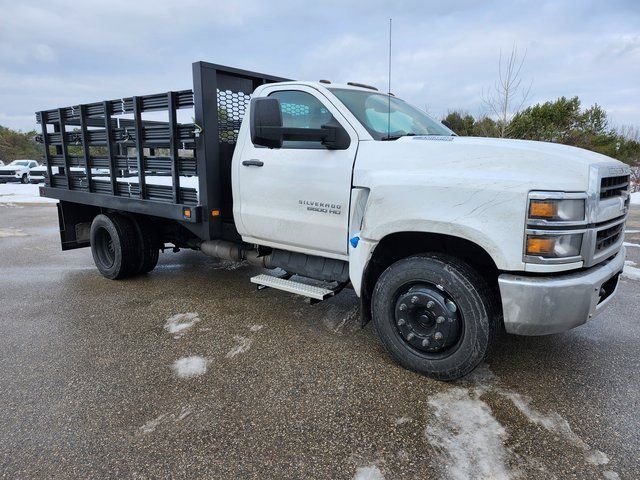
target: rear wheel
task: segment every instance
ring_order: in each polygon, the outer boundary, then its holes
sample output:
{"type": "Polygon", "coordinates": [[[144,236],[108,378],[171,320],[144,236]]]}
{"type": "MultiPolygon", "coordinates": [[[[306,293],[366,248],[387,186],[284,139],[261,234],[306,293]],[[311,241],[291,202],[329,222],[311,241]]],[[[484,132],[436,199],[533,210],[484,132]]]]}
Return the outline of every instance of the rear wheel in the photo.
{"type": "Polygon", "coordinates": [[[140,244],[136,230],[132,221],[121,215],[115,214],[100,214],[94,218],[91,226],[90,235],[91,250],[96,266],[102,275],[110,279],[122,279],[135,274],[140,264],[140,244]]]}
{"type": "Polygon", "coordinates": [[[499,320],[493,313],[490,291],[485,281],[471,267],[455,258],[440,254],[425,254],[400,260],[383,272],[375,286],[372,302],[374,326],[385,348],[398,363],[407,368],[441,380],[454,380],[471,372],[484,358],[496,336],[499,320]]]}
{"type": "Polygon", "coordinates": [[[140,274],[144,274],[150,272],[156,267],[159,257],[159,244],[153,224],[147,219],[143,217],[135,217],[132,221],[136,230],[141,248],[140,260],[136,272],[140,274]]]}

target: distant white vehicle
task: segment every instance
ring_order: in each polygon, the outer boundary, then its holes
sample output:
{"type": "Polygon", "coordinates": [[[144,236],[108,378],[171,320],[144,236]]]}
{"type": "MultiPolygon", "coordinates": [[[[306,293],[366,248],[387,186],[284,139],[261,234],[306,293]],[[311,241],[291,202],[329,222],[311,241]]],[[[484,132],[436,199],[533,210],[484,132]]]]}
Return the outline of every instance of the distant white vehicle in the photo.
{"type": "Polygon", "coordinates": [[[30,170],[33,168],[38,166],[38,162],[34,160],[24,159],[12,161],[8,166],[0,166],[0,183],[5,183],[10,182],[21,183],[25,184],[30,182],[30,170]]]}
{"type": "MultiPolygon", "coordinates": [[[[43,183],[47,175],[47,169],[46,165],[40,165],[30,170],[30,183],[34,184],[43,183]]],[[[109,169],[93,168],[91,170],[93,175],[108,175],[109,169]]],[[[71,172],[79,172],[84,174],[85,169],[81,167],[71,167],[71,172]]],[[[56,166],[52,166],[52,174],[56,175],[60,173],[60,168],[56,166]]]]}

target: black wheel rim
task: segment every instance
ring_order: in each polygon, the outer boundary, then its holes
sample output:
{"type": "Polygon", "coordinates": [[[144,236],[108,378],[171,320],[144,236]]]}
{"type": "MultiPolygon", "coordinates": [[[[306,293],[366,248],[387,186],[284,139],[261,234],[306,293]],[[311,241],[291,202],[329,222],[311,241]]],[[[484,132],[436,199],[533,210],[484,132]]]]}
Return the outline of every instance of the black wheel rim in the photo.
{"type": "Polygon", "coordinates": [[[407,346],[421,355],[434,359],[443,358],[450,355],[457,350],[462,340],[464,332],[464,325],[462,313],[454,300],[441,286],[421,282],[406,285],[398,289],[395,298],[393,318],[397,335],[407,346]]]}
{"type": "Polygon", "coordinates": [[[103,228],[97,230],[95,238],[96,242],[96,253],[101,264],[106,268],[110,268],[115,263],[115,250],[112,238],[109,232],[103,228]]]}

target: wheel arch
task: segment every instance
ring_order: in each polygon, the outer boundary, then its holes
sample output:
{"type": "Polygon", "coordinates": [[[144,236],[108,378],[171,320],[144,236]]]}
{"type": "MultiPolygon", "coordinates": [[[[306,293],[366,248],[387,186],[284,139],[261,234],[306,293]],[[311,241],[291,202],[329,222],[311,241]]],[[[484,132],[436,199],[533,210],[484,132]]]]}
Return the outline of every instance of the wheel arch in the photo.
{"type": "Polygon", "coordinates": [[[492,289],[499,293],[497,278],[499,274],[499,269],[495,261],[485,248],[477,243],[462,237],[447,234],[430,232],[404,231],[391,233],[383,237],[374,247],[363,271],[360,287],[360,294],[362,309],[362,320],[363,326],[371,320],[371,298],[373,290],[378,279],[384,270],[400,259],[421,253],[430,252],[436,252],[451,255],[465,262],[475,269],[487,282],[492,289]]]}

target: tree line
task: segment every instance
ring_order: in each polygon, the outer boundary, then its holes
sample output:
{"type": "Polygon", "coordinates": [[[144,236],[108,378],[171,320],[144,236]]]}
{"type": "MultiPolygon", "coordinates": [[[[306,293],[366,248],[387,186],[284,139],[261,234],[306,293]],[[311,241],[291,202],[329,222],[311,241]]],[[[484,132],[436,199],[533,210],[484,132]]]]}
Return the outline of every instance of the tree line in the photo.
{"type": "Polygon", "coordinates": [[[606,113],[602,107],[596,104],[583,109],[579,98],[576,96],[571,98],[561,97],[556,100],[533,105],[519,111],[506,121],[483,115],[475,117],[468,113],[460,110],[452,110],[441,121],[457,134],[463,136],[503,137],[507,138],[553,142],[588,149],[620,160],[631,165],[640,165],[640,130],[633,127],[614,128],[610,126],[606,113]]]}

